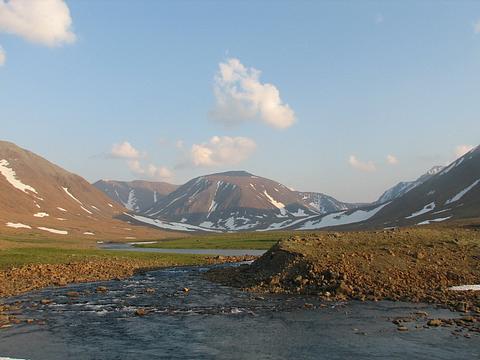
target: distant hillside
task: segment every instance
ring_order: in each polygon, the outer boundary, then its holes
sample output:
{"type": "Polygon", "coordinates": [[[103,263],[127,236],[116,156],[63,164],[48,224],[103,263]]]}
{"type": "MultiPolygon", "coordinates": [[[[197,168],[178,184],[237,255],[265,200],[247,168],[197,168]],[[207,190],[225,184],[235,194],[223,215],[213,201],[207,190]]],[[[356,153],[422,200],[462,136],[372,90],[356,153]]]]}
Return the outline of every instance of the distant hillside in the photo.
{"type": "Polygon", "coordinates": [[[109,180],[100,180],[93,184],[93,185],[107,195],[113,200],[130,210],[138,213],[142,213],[150,209],[158,202],[166,196],[178,188],[178,185],[175,185],[164,182],[156,182],[142,181],[138,180],[129,182],[109,180]]]}
{"type": "Polygon", "coordinates": [[[277,182],[242,171],[233,171],[203,176],[196,178],[179,187],[173,192],[159,201],[149,210],[143,214],[149,217],[199,226],[208,229],[232,231],[248,230],[273,229],[282,224],[290,223],[319,213],[317,209],[305,201],[300,194],[277,182]]]}
{"type": "Polygon", "coordinates": [[[303,200],[311,206],[315,208],[319,214],[326,214],[339,211],[346,210],[354,209],[362,206],[362,204],[348,203],[341,202],[330,196],[326,195],[322,193],[314,192],[297,192],[303,200]]]}
{"type": "Polygon", "coordinates": [[[390,201],[402,196],[414,188],[420,185],[444,169],[444,166],[434,166],[429,171],[418,178],[416,180],[412,181],[401,182],[384,192],[376,202],[376,203],[380,204],[385,202],[390,201]]]}
{"type": "Polygon", "coordinates": [[[354,210],[334,213],[309,219],[296,225],[296,229],[315,229],[340,227],[346,229],[386,228],[402,226],[425,225],[452,220],[458,220],[476,218],[480,218],[480,147],[477,147],[439,171],[435,171],[425,180],[400,196],[382,204],[374,204],[354,210]]]}

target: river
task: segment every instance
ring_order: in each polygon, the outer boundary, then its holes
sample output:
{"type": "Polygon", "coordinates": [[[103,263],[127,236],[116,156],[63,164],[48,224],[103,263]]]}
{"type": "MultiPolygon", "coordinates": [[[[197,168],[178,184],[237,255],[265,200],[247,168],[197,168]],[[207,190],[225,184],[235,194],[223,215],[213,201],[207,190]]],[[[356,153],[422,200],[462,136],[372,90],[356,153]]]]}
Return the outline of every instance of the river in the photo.
{"type": "Polygon", "coordinates": [[[335,359],[472,359],[480,357],[480,336],[474,335],[470,338],[452,335],[453,328],[422,328],[422,322],[407,323],[409,331],[399,332],[389,319],[395,316],[405,316],[419,310],[426,311],[432,316],[452,316],[451,312],[426,305],[386,302],[358,302],[321,304],[313,298],[294,296],[256,295],[209,282],[201,275],[209,267],[185,267],[159,270],[137,275],[126,280],[74,285],[62,288],[53,288],[27,294],[8,300],[21,302],[23,316],[46,322],[39,325],[20,325],[0,331],[0,356],[34,360],[83,359],[335,359]],[[71,290],[81,294],[73,299],[65,295],[71,290]],[[147,313],[144,317],[135,314],[137,309],[145,309],[147,313]],[[40,299],[53,299],[51,304],[40,305],[40,299]],[[108,292],[95,292],[99,285],[107,287],[108,292]],[[312,309],[304,307],[306,303],[314,305],[312,309]]]}

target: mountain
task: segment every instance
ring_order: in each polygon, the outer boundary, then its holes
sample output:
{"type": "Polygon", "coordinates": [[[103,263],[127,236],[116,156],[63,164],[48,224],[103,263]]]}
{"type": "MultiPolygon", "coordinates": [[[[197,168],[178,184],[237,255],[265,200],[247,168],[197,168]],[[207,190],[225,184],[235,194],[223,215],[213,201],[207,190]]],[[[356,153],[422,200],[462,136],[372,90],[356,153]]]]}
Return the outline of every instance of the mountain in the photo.
{"type": "Polygon", "coordinates": [[[155,203],[152,208],[144,212],[145,217],[133,216],[136,220],[151,222],[146,217],[159,220],[153,225],[162,227],[165,221],[175,226],[179,224],[189,224],[204,229],[220,231],[263,230],[276,229],[309,217],[319,213],[316,207],[306,202],[300,194],[277,182],[242,171],[227,172],[198,177],[188,182],[155,203]]]}
{"type": "Polygon", "coordinates": [[[401,197],[393,201],[375,216],[372,220],[373,224],[384,224],[388,226],[419,225],[450,220],[480,217],[480,145],[453,162],[442,170],[401,197]]]}
{"type": "Polygon", "coordinates": [[[330,196],[326,195],[322,193],[314,192],[297,192],[304,202],[308,203],[311,206],[320,214],[326,214],[339,211],[346,210],[354,209],[363,205],[359,204],[347,203],[341,202],[330,196]]]}
{"type": "Polygon", "coordinates": [[[389,189],[384,192],[375,203],[379,204],[384,203],[395,199],[402,196],[414,188],[423,183],[444,169],[444,166],[434,166],[427,172],[415,180],[413,181],[401,182],[389,189]]]}
{"type": "Polygon", "coordinates": [[[93,184],[95,187],[103,192],[113,200],[130,210],[138,213],[142,213],[150,209],[159,201],[178,188],[178,185],[175,185],[164,182],[151,182],[138,180],[129,182],[108,180],[100,180],[93,184]]]}
{"type": "Polygon", "coordinates": [[[12,143],[0,141],[0,233],[4,235],[9,234],[16,234],[38,237],[38,234],[50,237],[106,239],[145,238],[162,237],[164,233],[152,228],[135,226],[116,219],[127,210],[113,201],[104,194],[81,177],[71,173],[35,154],[19,147],[12,143]]]}
{"type": "Polygon", "coordinates": [[[402,226],[425,225],[443,222],[449,220],[480,218],[480,145],[453,162],[448,166],[432,174],[425,180],[400,196],[382,204],[373,204],[369,206],[349,211],[345,211],[311,218],[303,222],[296,224],[296,229],[308,230],[326,228],[331,228],[341,226],[346,229],[386,228],[402,226]]]}

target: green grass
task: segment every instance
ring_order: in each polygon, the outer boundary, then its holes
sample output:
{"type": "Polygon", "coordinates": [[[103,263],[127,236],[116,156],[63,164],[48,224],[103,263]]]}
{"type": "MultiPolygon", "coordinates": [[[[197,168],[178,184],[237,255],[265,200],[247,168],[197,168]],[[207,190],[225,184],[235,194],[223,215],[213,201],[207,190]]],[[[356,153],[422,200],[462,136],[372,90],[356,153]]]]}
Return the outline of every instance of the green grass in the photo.
{"type": "Polygon", "coordinates": [[[184,254],[139,253],[139,252],[75,249],[43,248],[17,248],[11,249],[0,250],[0,269],[5,269],[30,264],[57,264],[90,260],[113,259],[111,258],[121,259],[140,260],[151,261],[163,266],[180,265],[194,265],[206,263],[205,256],[184,254]]]}
{"type": "Polygon", "coordinates": [[[204,235],[191,236],[186,238],[160,240],[155,244],[136,245],[137,247],[152,248],[179,249],[249,249],[264,250],[268,249],[279,240],[287,238],[293,234],[292,232],[255,232],[253,233],[234,233],[226,234],[204,235]]]}

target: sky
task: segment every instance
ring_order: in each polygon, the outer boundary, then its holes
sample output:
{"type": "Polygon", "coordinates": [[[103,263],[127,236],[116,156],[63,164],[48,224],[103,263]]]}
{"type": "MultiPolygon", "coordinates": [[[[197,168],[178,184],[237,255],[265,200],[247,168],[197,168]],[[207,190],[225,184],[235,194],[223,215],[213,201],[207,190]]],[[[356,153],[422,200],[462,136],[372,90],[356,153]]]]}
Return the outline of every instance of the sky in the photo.
{"type": "Polygon", "coordinates": [[[282,183],[297,190],[323,192],[344,201],[365,202],[377,199],[382,192],[399,181],[415,179],[434,165],[444,165],[480,142],[480,1],[261,1],[47,0],[0,0],[0,139],[16,143],[93,182],[99,179],[166,181],[181,184],[194,177],[227,170],[244,170],[282,183]]]}

